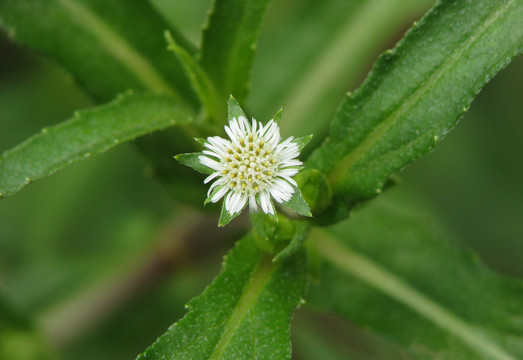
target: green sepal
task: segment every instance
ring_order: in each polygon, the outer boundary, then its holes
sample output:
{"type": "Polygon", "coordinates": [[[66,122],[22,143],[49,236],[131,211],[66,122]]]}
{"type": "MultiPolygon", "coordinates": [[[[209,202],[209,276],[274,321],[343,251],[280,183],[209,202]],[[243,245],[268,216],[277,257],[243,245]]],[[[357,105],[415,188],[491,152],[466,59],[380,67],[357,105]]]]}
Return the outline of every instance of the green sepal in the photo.
{"type": "Polygon", "coordinates": [[[283,206],[284,205],[295,211],[299,214],[303,216],[309,217],[313,217],[309,206],[303,197],[303,196],[299,188],[295,186],[293,186],[294,190],[294,192],[291,199],[287,202],[283,202],[283,206]]]}
{"type": "Polygon", "coordinates": [[[220,216],[218,223],[218,227],[223,227],[229,223],[240,214],[243,210],[243,209],[236,213],[232,215],[226,210],[225,205],[225,200],[223,200],[222,205],[220,216]]]}
{"type": "Polygon", "coordinates": [[[238,118],[241,116],[247,118],[247,117],[240,106],[237,100],[231,95],[230,96],[228,102],[228,114],[227,118],[229,122],[234,118],[238,118]]]}
{"type": "Polygon", "coordinates": [[[202,138],[195,137],[194,139],[193,137],[194,140],[203,146],[205,146],[205,145],[207,141],[206,139],[202,138]]]}
{"type": "MultiPolygon", "coordinates": [[[[275,211],[275,213],[273,214],[266,214],[262,211],[260,210],[261,213],[266,216],[270,217],[273,221],[278,222],[278,216],[275,208],[274,207],[274,202],[273,204],[271,199],[272,208],[273,207],[275,211]]],[[[259,193],[255,195],[255,199],[257,204],[260,208],[261,210],[261,206],[260,195],[259,193]]]]}
{"type": "Polygon", "coordinates": [[[273,262],[275,262],[283,260],[294,254],[294,253],[302,247],[305,241],[308,237],[310,230],[310,224],[306,221],[297,221],[295,228],[294,233],[287,247],[282,250],[273,258],[273,262]]]}
{"type": "Polygon", "coordinates": [[[256,242],[259,248],[269,253],[274,252],[274,245],[271,241],[274,237],[278,225],[278,221],[270,217],[266,214],[261,211],[255,211],[250,213],[250,217],[253,228],[253,233],[255,236],[256,242]]]}
{"type": "Polygon", "coordinates": [[[209,203],[211,203],[211,200],[214,195],[221,189],[224,188],[222,187],[227,185],[223,185],[221,186],[216,186],[208,196],[205,200],[204,202],[204,206],[205,206],[209,203]]]}
{"type": "Polygon", "coordinates": [[[179,154],[173,157],[179,162],[203,174],[210,175],[216,171],[201,163],[198,157],[203,153],[199,152],[197,153],[189,153],[179,154]]]}
{"type": "Polygon", "coordinates": [[[282,109],[280,108],[273,118],[273,121],[277,123],[278,124],[280,123],[282,116],[282,109]]]}
{"type": "Polygon", "coordinates": [[[313,134],[311,134],[306,136],[293,139],[292,143],[293,142],[297,144],[300,152],[301,152],[304,147],[312,140],[313,136],[313,134]]]}

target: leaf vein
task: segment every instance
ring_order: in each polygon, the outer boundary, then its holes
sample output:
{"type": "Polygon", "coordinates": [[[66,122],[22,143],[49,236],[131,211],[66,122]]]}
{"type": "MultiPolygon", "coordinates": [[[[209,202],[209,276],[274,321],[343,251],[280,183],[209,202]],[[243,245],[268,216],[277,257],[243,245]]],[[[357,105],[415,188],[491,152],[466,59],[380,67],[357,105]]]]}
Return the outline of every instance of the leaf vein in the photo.
{"type": "Polygon", "coordinates": [[[313,240],[319,252],[331,263],[348,274],[356,277],[378,290],[407,306],[436,325],[450,332],[459,338],[474,351],[480,354],[485,355],[494,360],[516,360],[516,358],[502,349],[496,341],[480,331],[464,319],[444,307],[397,276],[365,256],[346,246],[339,243],[324,232],[316,231],[313,240]]]}

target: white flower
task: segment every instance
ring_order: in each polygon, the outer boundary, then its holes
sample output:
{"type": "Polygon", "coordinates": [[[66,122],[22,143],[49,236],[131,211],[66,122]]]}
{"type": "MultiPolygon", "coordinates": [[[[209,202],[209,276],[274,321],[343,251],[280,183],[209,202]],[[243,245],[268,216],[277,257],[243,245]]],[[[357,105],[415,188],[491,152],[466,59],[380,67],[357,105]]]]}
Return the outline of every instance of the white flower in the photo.
{"type": "Polygon", "coordinates": [[[230,140],[216,136],[208,138],[204,145],[205,149],[198,159],[204,165],[215,171],[205,179],[204,183],[215,180],[208,191],[208,200],[215,203],[225,196],[225,209],[231,216],[241,212],[248,202],[251,211],[258,211],[258,205],[265,214],[276,214],[271,198],[280,203],[289,201],[294,193],[296,184],[292,177],[298,173],[302,162],[296,159],[300,151],[298,146],[291,137],[282,142],[278,125],[273,119],[265,125],[253,119],[251,125],[243,115],[238,118],[233,118],[225,128],[230,140]]]}

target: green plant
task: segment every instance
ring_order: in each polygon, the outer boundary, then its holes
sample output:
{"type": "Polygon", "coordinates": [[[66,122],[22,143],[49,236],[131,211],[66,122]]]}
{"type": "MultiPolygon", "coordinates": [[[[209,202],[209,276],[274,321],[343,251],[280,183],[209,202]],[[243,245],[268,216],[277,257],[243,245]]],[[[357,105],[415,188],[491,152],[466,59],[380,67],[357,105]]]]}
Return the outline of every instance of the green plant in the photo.
{"type": "MultiPolygon", "coordinates": [[[[483,86],[523,49],[523,4],[518,0],[440,1],[390,50],[384,51],[359,89],[343,97],[332,122],[314,121],[322,108],[332,109],[335,89],[330,86],[344,66],[357,69],[381,36],[423,6],[417,1],[367,1],[353,2],[360,17],[346,25],[306,76],[281,75],[282,83],[275,84],[274,99],[266,100],[266,107],[285,105],[277,116],[284,136],[315,134],[312,143],[303,148],[309,137],[297,138],[305,168],[295,177],[298,185],[291,200],[282,202],[298,212],[280,211],[280,215],[251,214],[250,222],[238,217],[220,233],[216,226],[216,207],[208,206],[213,221],[181,204],[202,207],[207,189],[203,176],[174,161],[173,156],[205,173],[194,152],[203,150],[194,140],[222,134],[227,120],[241,115],[243,110],[228,96],[233,95],[246,111],[257,38],[269,0],[215,0],[197,48],[146,1],[58,0],[0,0],[0,23],[12,39],[44,53],[63,66],[97,106],[77,112],[70,120],[43,128],[41,132],[3,153],[0,159],[0,197],[12,196],[29,184],[86,158],[132,140],[137,151],[144,155],[148,172],[177,200],[164,211],[176,213],[175,229],[167,241],[132,246],[137,260],[118,262],[138,271],[124,271],[92,291],[79,292],[77,300],[33,323],[30,318],[34,310],[21,315],[0,297],[0,358],[16,359],[50,358],[56,356],[38,332],[38,323],[56,347],[64,346],[84,326],[160,279],[166,279],[172,266],[205,253],[193,244],[204,239],[239,239],[224,260],[222,271],[202,293],[187,304],[188,312],[137,358],[142,359],[287,359],[291,357],[290,326],[293,313],[301,304],[345,318],[385,341],[386,359],[396,353],[418,359],[515,359],[523,357],[523,295],[520,281],[497,275],[467,251],[442,240],[446,236],[418,216],[407,215],[372,199],[396,183],[395,173],[428,153],[453,128],[483,86]],[[358,32],[363,23],[370,23],[364,34],[358,32]]],[[[159,222],[128,216],[121,245],[138,234],[152,237],[159,232],[159,222]]],[[[303,358],[365,358],[363,354],[340,355],[334,346],[322,348],[322,335],[312,333],[303,337],[318,341],[303,358]]],[[[115,256],[105,265],[92,266],[97,274],[111,268],[108,264],[132,253],[115,247],[115,256]]],[[[238,213],[227,214],[223,207],[219,225],[228,224],[238,213]]],[[[279,72],[274,62],[260,73],[279,72]]],[[[116,214],[108,213],[107,225],[116,221],[116,214]]],[[[355,71],[347,75],[347,82],[358,75],[355,71]]],[[[347,6],[333,0],[328,6],[347,6]]],[[[133,336],[140,336],[141,329],[133,329],[133,336]]],[[[130,197],[142,189],[130,189],[130,197]]],[[[166,317],[161,306],[158,317],[166,317]]],[[[274,109],[263,108],[264,116],[274,109]]],[[[99,357],[95,351],[84,356],[99,357]]]]}

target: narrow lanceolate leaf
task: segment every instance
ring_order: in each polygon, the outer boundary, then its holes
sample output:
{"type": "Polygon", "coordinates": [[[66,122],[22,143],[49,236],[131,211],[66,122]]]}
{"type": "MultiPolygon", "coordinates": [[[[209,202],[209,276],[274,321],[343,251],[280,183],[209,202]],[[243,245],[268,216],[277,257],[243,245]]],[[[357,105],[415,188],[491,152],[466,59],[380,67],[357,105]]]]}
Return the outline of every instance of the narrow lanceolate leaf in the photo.
{"type": "Polygon", "coordinates": [[[165,37],[168,45],[168,49],[174,53],[182,64],[194,90],[198,96],[209,117],[214,120],[220,119],[225,117],[225,101],[219,101],[214,85],[200,65],[195,61],[192,55],[175,41],[173,36],[169,31],[165,31],[165,37]]]}
{"type": "Polygon", "coordinates": [[[520,280],[508,279],[490,270],[479,261],[477,257],[444,241],[436,229],[420,217],[395,213],[383,207],[366,207],[351,217],[351,221],[337,226],[332,234],[313,232],[313,243],[325,262],[321,270],[320,281],[309,289],[309,303],[317,308],[338,314],[371,331],[395,342],[415,359],[426,360],[514,360],[523,358],[523,290],[520,280]]]}
{"type": "Polygon", "coordinates": [[[185,317],[174,325],[137,359],[139,360],[160,359],[192,360],[199,359],[239,359],[290,359],[289,323],[294,310],[299,304],[304,292],[307,276],[305,255],[303,251],[299,251],[285,261],[273,263],[270,255],[262,252],[257,246],[253,236],[249,235],[238,242],[234,249],[227,255],[222,272],[204,292],[188,304],[189,311],[185,317]]]}
{"type": "MultiPolygon", "coordinates": [[[[117,94],[129,89],[144,89],[176,96],[191,94],[190,89],[181,64],[166,51],[162,32],[170,27],[153,9],[148,1],[62,0],[0,0],[0,23],[12,38],[48,55],[68,70],[79,84],[96,100],[103,102],[113,99],[117,94]]],[[[195,51],[175,30],[171,29],[176,42],[190,51],[195,51]]]]}
{"type": "Polygon", "coordinates": [[[430,151],[435,145],[456,123],[484,84],[523,49],[523,28],[520,21],[523,16],[523,2],[515,0],[488,0],[482,1],[446,0],[440,2],[416,25],[407,34],[394,49],[382,55],[365,82],[353,95],[349,95],[341,104],[332,125],[329,137],[324,143],[310,158],[306,165],[322,170],[327,175],[332,187],[335,200],[319,221],[331,223],[346,217],[351,207],[356,203],[374,196],[379,192],[391,174],[430,151]]]}
{"type": "Polygon", "coordinates": [[[269,1],[270,0],[215,0],[202,39],[201,63],[214,82],[222,99],[225,100],[230,93],[242,103],[245,101],[250,87],[251,68],[255,52],[258,35],[262,20],[269,1]]]}
{"type": "Polygon", "coordinates": [[[43,129],[40,133],[30,138],[16,147],[2,154],[0,158],[0,196],[12,195],[31,182],[51,174],[71,164],[95,154],[103,152],[120,143],[131,140],[139,136],[177,124],[189,123],[192,119],[192,112],[171,99],[161,95],[131,93],[119,97],[114,101],[106,105],[83,111],[77,112],[73,118],[60,124],[43,129]]]}

